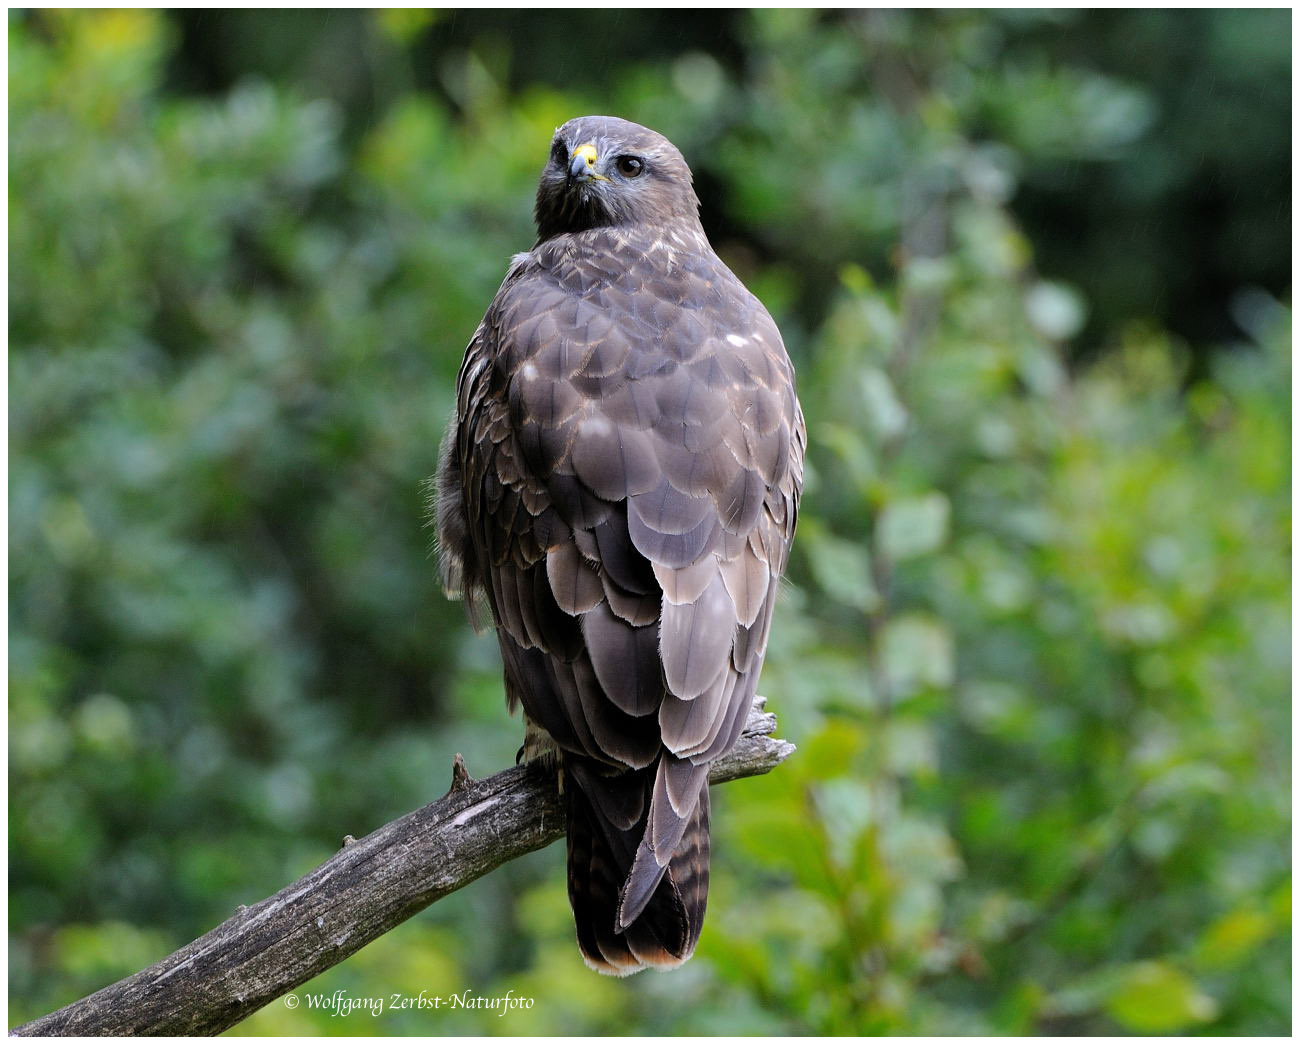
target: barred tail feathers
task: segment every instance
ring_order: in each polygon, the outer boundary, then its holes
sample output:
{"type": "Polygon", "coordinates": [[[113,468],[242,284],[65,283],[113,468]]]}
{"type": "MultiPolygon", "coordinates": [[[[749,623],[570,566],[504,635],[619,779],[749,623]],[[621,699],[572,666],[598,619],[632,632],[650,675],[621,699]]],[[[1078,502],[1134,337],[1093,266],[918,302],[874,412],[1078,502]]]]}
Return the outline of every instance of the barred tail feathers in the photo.
{"type": "Polygon", "coordinates": [[[658,804],[655,768],[606,776],[587,764],[567,762],[565,790],[568,797],[568,886],[580,950],[589,967],[609,975],[626,976],[648,967],[669,968],[682,964],[693,954],[703,924],[709,880],[709,813],[707,779],[699,786],[694,803],[678,802],[686,816],[670,858],[662,868],[652,857],[646,866],[647,839],[658,804]],[[638,906],[634,912],[627,904],[630,896],[638,906]]]}

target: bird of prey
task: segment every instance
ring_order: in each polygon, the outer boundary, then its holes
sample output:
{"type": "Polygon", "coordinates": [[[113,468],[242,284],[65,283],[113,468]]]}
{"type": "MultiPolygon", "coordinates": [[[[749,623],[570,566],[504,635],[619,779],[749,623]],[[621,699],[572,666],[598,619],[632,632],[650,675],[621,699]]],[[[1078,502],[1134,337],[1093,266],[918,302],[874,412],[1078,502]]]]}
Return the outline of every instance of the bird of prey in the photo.
{"type": "Polygon", "coordinates": [[[690,170],[678,149],[658,133],[620,118],[593,116],[571,120],[556,131],[536,196],[537,243],[516,257],[468,347],[458,378],[456,408],[440,453],[436,521],[443,583],[449,594],[488,603],[500,642],[509,707],[523,706],[526,727],[523,757],[550,759],[567,802],[568,885],[581,953],[591,968],[616,976],[689,959],[700,936],[709,880],[709,767],[736,743],[751,707],[796,521],[806,437],[791,365],[770,314],[715,254],[701,226],[690,170]]]}

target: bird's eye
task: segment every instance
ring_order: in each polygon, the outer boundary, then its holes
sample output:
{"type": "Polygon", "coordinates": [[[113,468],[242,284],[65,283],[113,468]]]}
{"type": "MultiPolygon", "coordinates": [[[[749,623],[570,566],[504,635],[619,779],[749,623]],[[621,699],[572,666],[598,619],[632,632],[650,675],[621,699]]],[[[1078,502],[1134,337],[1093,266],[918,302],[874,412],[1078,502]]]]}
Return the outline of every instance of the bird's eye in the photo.
{"type": "Polygon", "coordinates": [[[618,157],[616,163],[617,169],[625,178],[635,178],[641,175],[644,169],[644,164],[642,160],[633,156],[626,155],[618,157]]]}
{"type": "Polygon", "coordinates": [[[552,148],[552,159],[557,165],[566,166],[568,162],[568,151],[567,147],[562,139],[556,139],[552,148]]]}

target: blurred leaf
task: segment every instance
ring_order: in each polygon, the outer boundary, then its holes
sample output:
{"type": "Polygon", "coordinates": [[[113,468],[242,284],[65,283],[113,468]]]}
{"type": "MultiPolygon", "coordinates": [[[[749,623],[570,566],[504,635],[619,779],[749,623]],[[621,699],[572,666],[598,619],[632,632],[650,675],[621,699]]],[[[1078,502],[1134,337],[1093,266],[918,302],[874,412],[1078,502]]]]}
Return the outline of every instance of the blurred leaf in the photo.
{"type": "Polygon", "coordinates": [[[921,556],[937,550],[948,537],[950,506],[947,498],[941,493],[933,492],[920,497],[894,500],[885,505],[877,521],[875,532],[876,545],[880,553],[896,562],[921,556]]]}
{"type": "Polygon", "coordinates": [[[1025,303],[1027,318],[1032,325],[1047,338],[1058,341],[1068,340],[1080,332],[1086,318],[1086,306],[1077,293],[1069,287],[1041,280],[1026,292],[1025,303]]]}
{"type": "Polygon", "coordinates": [[[871,574],[868,549],[862,544],[856,544],[828,534],[818,533],[814,530],[803,545],[819,583],[825,591],[844,605],[870,613],[878,603],[878,595],[871,574]]]}
{"type": "Polygon", "coordinates": [[[865,743],[864,731],[855,723],[844,719],[829,720],[821,731],[809,738],[800,741],[799,767],[810,779],[817,780],[852,774],[855,761],[864,749],[865,743]]]}
{"type": "Polygon", "coordinates": [[[900,402],[886,374],[875,368],[865,368],[860,377],[866,423],[878,438],[886,440],[902,435],[908,420],[907,412],[900,402]]]}
{"type": "Polygon", "coordinates": [[[951,633],[943,624],[931,617],[919,613],[893,618],[882,632],[879,641],[882,662],[892,693],[896,699],[904,699],[914,695],[924,688],[945,688],[951,684],[955,675],[954,652],[951,633]]]}
{"type": "Polygon", "coordinates": [[[1137,1033],[1151,1034],[1175,1032],[1213,1019],[1218,1009],[1214,1000],[1200,991],[1195,982],[1183,973],[1163,962],[1145,962],[1127,968],[1118,986],[1107,1000],[1107,1010],[1112,1017],[1128,1029],[1137,1033]]]}
{"type": "Polygon", "coordinates": [[[1198,959],[1202,965],[1211,968],[1221,968],[1236,964],[1250,954],[1276,931],[1273,919],[1259,910],[1244,909],[1230,913],[1212,924],[1203,935],[1198,948],[1198,959]]]}

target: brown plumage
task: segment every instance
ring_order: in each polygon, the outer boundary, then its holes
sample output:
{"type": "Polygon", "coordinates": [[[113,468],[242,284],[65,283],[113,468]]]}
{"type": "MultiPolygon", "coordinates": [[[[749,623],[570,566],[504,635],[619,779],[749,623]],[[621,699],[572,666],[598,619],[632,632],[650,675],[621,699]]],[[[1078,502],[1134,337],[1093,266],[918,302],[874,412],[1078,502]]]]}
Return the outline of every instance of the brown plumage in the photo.
{"type": "Polygon", "coordinates": [[[708,767],[736,743],[754,697],[778,586],[794,532],[806,436],[789,360],[769,314],[712,251],[702,230],[689,170],[679,151],[661,135],[621,119],[585,116],[558,129],[537,195],[538,243],[515,260],[470,344],[458,380],[457,406],[440,457],[437,523],[444,582],[450,593],[487,601],[497,627],[509,704],[525,708],[529,753],[556,756],[568,805],[569,890],[580,948],[589,966],[618,975],[685,962],[699,939],[707,895],[709,867],[708,767]]]}

